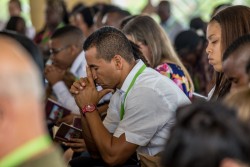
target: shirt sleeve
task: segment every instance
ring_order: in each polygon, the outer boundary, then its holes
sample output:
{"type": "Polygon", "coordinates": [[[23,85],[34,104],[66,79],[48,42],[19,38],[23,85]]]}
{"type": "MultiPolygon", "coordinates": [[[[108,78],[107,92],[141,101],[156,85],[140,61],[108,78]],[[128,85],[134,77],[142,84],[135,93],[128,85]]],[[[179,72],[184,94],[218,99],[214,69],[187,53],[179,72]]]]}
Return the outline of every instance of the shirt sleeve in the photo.
{"type": "Polygon", "coordinates": [[[79,114],[79,109],[75,101],[75,100],[64,83],[63,81],[60,81],[55,84],[54,84],[52,88],[58,99],[58,102],[62,104],[62,106],[72,111],[73,114],[79,114]]]}

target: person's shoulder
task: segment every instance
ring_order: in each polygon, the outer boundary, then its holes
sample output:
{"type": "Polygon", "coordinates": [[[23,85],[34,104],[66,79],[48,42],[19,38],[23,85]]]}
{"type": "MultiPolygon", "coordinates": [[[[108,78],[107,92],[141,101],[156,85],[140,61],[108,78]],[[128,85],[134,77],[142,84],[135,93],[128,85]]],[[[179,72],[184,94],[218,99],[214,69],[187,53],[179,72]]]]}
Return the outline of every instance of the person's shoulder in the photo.
{"type": "Polygon", "coordinates": [[[171,63],[161,63],[163,64],[158,64],[160,65],[156,66],[155,70],[161,73],[162,72],[169,72],[170,73],[172,68],[170,64],[171,63]]]}
{"type": "Polygon", "coordinates": [[[147,67],[144,72],[143,72],[139,78],[145,80],[153,78],[158,78],[162,75],[158,75],[161,74],[154,69],[150,67],[147,67]]]}
{"type": "Polygon", "coordinates": [[[172,81],[167,77],[163,75],[154,69],[148,67],[142,74],[139,78],[138,76],[137,86],[140,86],[152,88],[154,89],[160,85],[164,84],[165,85],[172,84],[172,81]]]}

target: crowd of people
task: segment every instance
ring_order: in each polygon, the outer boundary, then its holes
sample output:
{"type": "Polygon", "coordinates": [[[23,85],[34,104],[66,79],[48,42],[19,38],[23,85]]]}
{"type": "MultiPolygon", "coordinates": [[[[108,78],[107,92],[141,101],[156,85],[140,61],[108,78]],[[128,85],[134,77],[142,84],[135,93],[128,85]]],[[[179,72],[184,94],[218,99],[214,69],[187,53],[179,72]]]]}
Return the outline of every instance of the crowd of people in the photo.
{"type": "Polygon", "coordinates": [[[184,28],[181,23],[175,19],[171,12],[171,1],[162,0],[156,7],[145,8],[141,14],[132,15],[127,11],[116,6],[108,4],[100,3],[90,6],[79,3],[68,13],[64,0],[46,0],[46,22],[42,30],[35,35],[31,34],[30,27],[25,27],[25,22],[21,16],[21,4],[19,0],[9,0],[9,6],[10,18],[5,27],[0,33],[0,42],[2,50],[0,57],[0,141],[1,145],[0,156],[0,166],[6,167],[17,166],[23,167],[30,166],[69,166],[73,167],[82,166],[167,167],[241,167],[250,166],[250,49],[250,8],[242,5],[223,4],[216,7],[208,23],[197,17],[190,20],[190,28],[184,28]],[[73,126],[76,117],[81,119],[80,127],[81,135],[76,138],[73,135],[65,141],[61,142],[54,140],[55,132],[55,127],[60,127],[61,123],[73,126]],[[52,99],[71,112],[67,115],[52,122],[47,122],[45,106],[48,99],[52,99]],[[151,16],[152,12],[159,15],[160,23],[156,22],[151,16]]]}

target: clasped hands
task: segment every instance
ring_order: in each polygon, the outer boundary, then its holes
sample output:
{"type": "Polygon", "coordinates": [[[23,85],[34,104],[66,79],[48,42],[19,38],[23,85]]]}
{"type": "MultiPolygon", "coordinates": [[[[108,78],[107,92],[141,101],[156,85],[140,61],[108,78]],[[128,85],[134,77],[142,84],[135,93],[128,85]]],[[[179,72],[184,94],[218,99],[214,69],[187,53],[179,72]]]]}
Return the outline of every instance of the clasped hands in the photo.
{"type": "Polygon", "coordinates": [[[81,78],[77,81],[74,82],[70,89],[70,91],[73,95],[78,106],[78,107],[82,109],[84,105],[92,104],[97,105],[98,103],[104,95],[109,94],[107,93],[114,91],[111,89],[104,89],[100,91],[97,91],[95,82],[94,81],[92,73],[89,67],[88,66],[86,67],[87,77],[83,78],[81,78]]]}
{"type": "Polygon", "coordinates": [[[53,65],[47,65],[45,68],[44,73],[45,77],[51,85],[53,85],[59,81],[61,81],[63,78],[65,74],[66,70],[63,70],[53,65]]]}

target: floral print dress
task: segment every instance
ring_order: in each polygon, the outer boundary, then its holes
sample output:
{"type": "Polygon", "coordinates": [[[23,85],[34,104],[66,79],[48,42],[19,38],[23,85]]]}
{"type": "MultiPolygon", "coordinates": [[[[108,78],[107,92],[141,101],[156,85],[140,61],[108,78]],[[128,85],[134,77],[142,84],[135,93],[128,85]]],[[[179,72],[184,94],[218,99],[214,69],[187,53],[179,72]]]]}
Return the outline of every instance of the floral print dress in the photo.
{"type": "Polygon", "coordinates": [[[164,63],[160,65],[159,65],[155,68],[157,71],[163,75],[167,76],[169,78],[177,84],[180,89],[187,95],[187,97],[191,99],[192,97],[192,91],[191,86],[188,80],[183,71],[178,65],[171,63],[164,63]]]}

